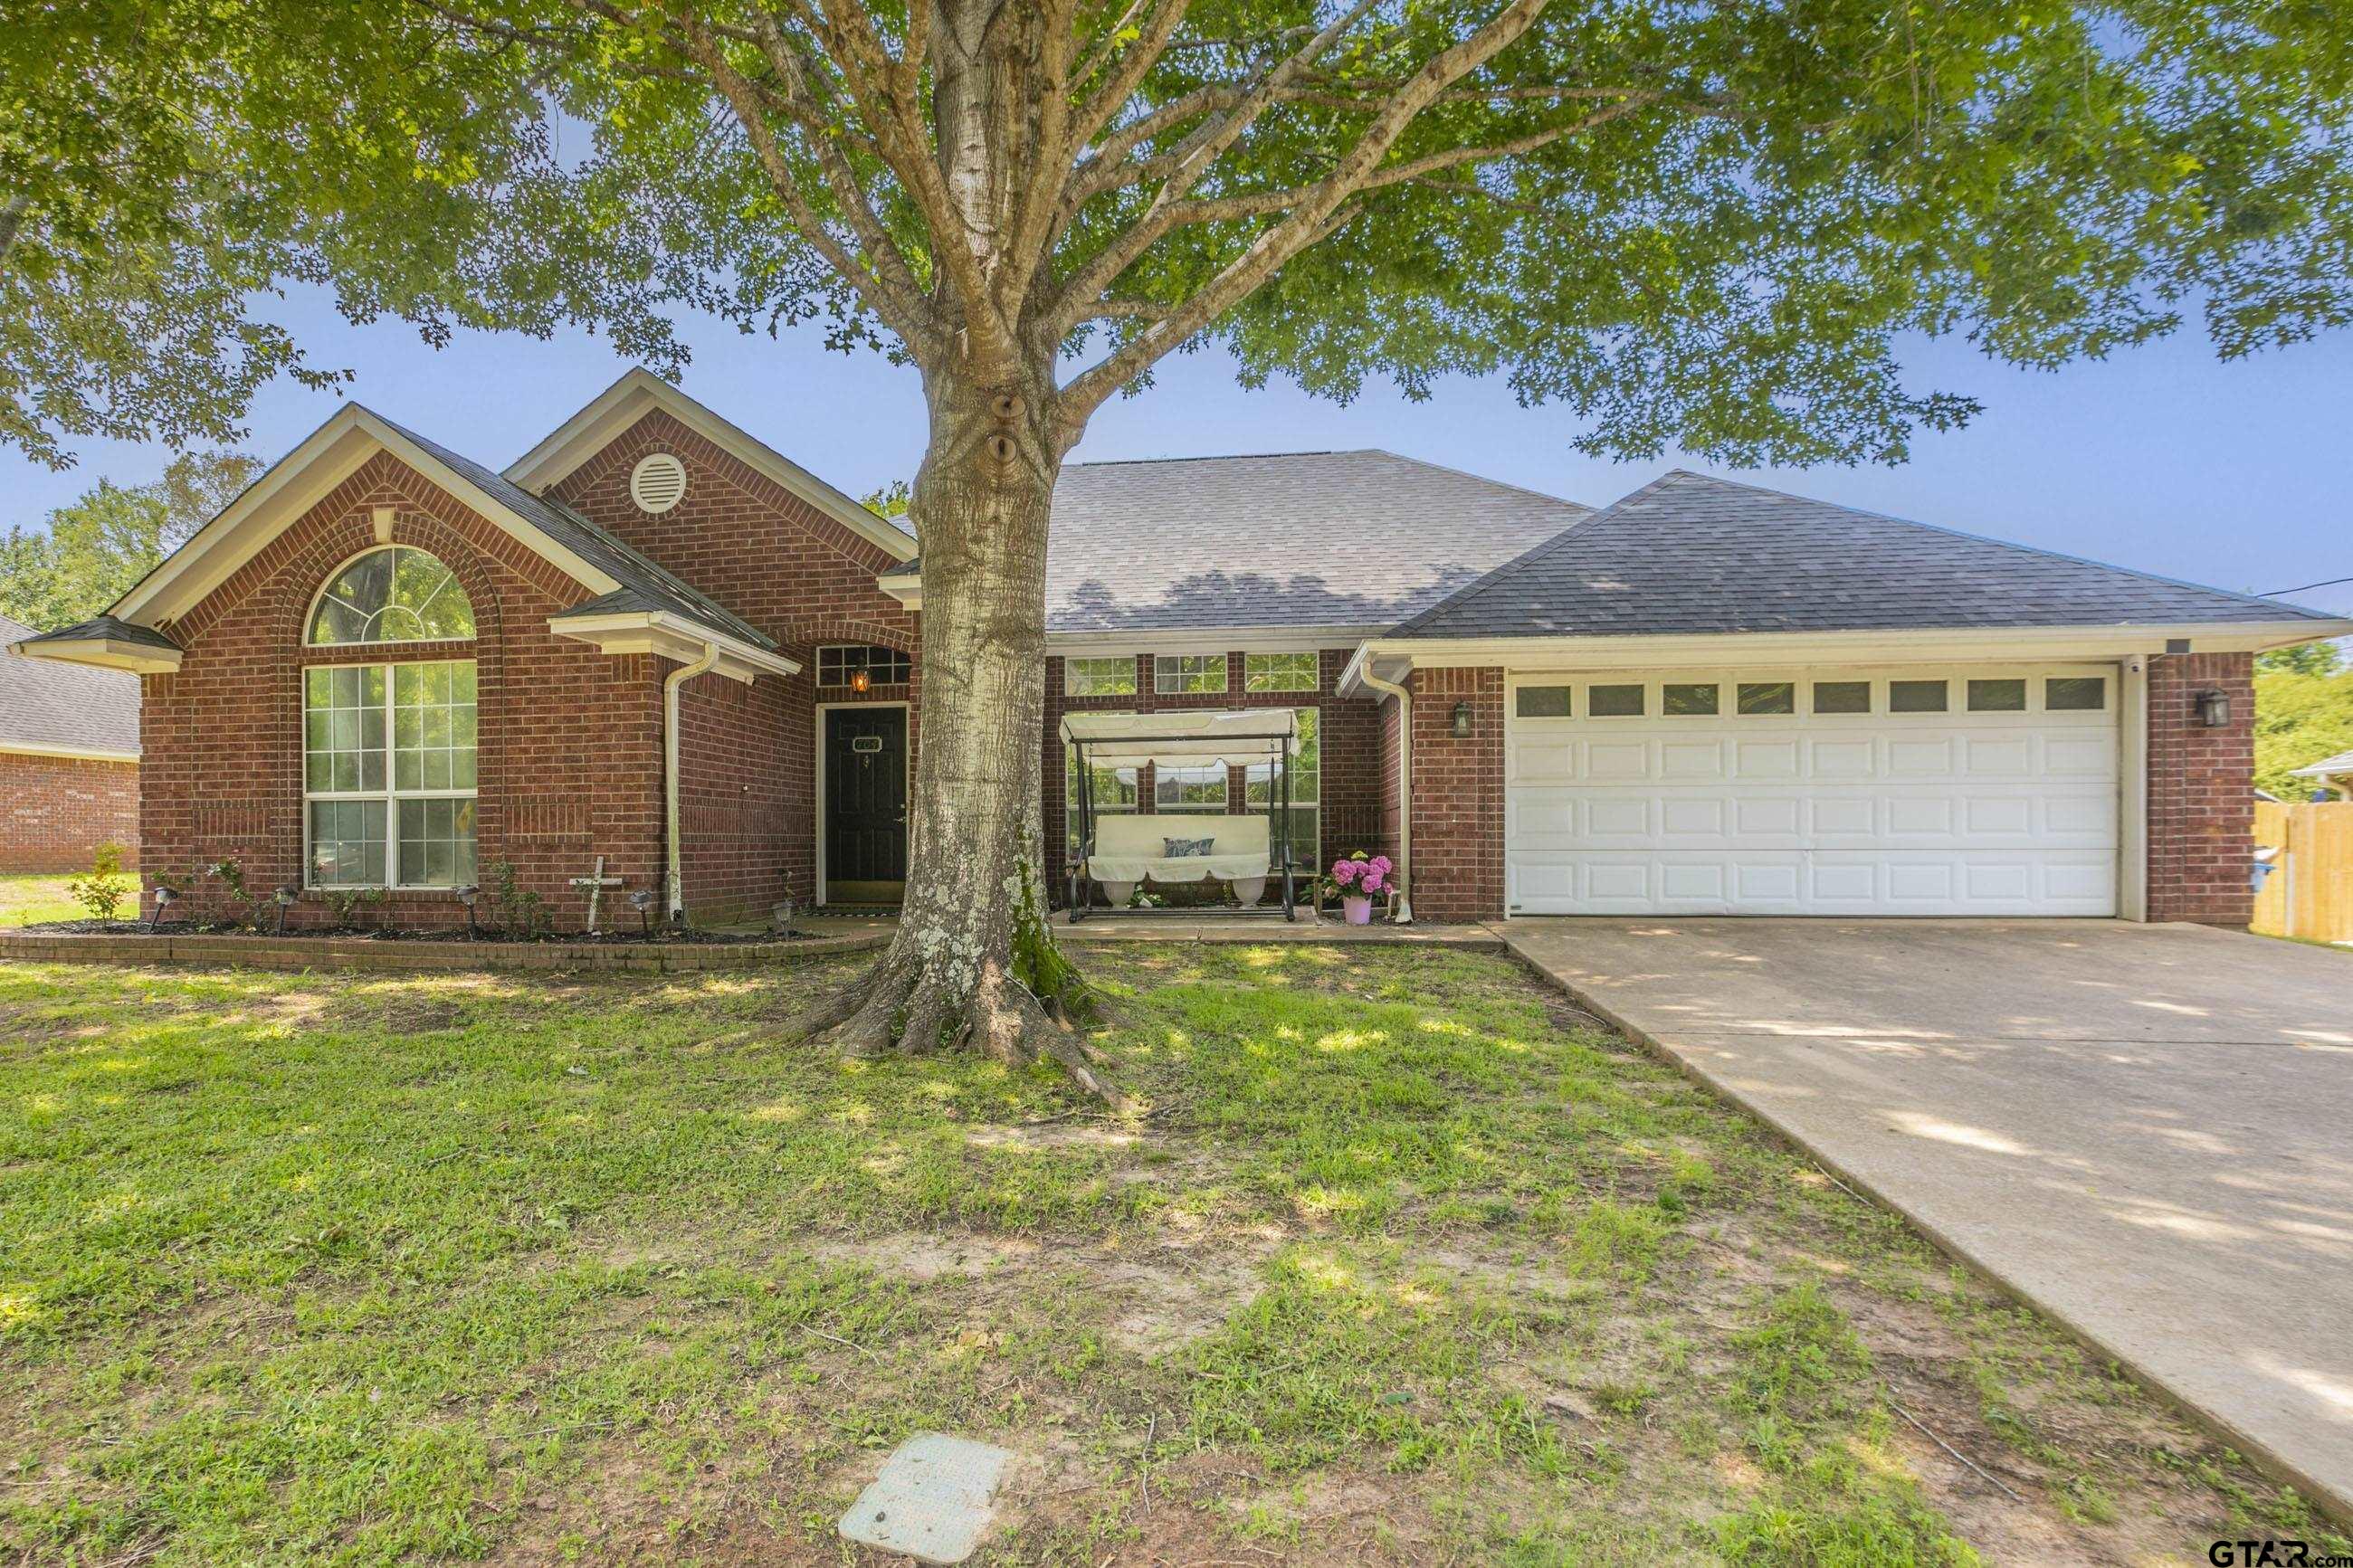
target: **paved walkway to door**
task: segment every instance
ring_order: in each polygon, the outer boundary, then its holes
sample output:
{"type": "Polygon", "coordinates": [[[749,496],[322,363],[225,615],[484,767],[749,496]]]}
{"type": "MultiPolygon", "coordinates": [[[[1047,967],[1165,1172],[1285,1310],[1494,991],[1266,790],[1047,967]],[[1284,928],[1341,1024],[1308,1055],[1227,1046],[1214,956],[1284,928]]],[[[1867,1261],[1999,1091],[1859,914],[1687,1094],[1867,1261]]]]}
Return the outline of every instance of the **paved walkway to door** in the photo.
{"type": "Polygon", "coordinates": [[[2296,1480],[2338,1516],[2353,1520],[2353,954],[2200,928],[2100,921],[1522,919],[1503,925],[1508,942],[1579,997],[1911,1217],[1922,1228],[2202,1415],[2250,1456],[2296,1480]]]}

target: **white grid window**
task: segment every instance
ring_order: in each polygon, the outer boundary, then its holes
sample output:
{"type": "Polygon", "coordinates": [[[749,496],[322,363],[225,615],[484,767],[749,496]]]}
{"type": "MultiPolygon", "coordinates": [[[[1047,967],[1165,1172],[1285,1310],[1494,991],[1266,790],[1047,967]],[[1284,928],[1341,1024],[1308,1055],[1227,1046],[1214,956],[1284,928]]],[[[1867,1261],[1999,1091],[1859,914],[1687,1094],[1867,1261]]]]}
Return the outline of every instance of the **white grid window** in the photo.
{"type": "Polygon", "coordinates": [[[1313,692],[1318,689],[1318,655],[1312,651],[1283,653],[1244,653],[1244,690],[1248,693],[1313,692]]]}
{"type": "MultiPolygon", "coordinates": [[[[1294,709],[1295,731],[1291,760],[1291,852],[1293,862],[1314,866],[1321,864],[1319,709],[1294,709]]],[[[1280,783],[1271,762],[1250,765],[1246,772],[1245,804],[1250,814],[1271,815],[1281,798],[1280,783]]]]}
{"type": "Polygon", "coordinates": [[[1224,814],[1227,805],[1228,771],[1224,763],[1212,763],[1201,765],[1175,768],[1155,765],[1155,810],[1161,814],[1224,814]]]}
{"type": "Polygon", "coordinates": [[[1162,655],[1155,658],[1155,689],[1157,694],[1179,695],[1220,694],[1228,690],[1226,655],[1220,654],[1162,655]]]}
{"type": "Polygon", "coordinates": [[[821,645],[818,650],[818,685],[821,687],[851,687],[860,674],[865,675],[869,685],[908,684],[912,679],[912,657],[905,651],[880,646],[861,645],[821,645]]]}
{"type": "Polygon", "coordinates": [[[1132,656],[1092,658],[1072,658],[1064,659],[1064,693],[1069,697],[1132,696],[1137,693],[1136,661],[1132,656]]]}
{"type": "Polygon", "coordinates": [[[477,690],[475,663],[470,660],[384,666],[316,667],[304,671],[304,736],[308,883],[316,887],[457,887],[476,881],[477,690]]]}

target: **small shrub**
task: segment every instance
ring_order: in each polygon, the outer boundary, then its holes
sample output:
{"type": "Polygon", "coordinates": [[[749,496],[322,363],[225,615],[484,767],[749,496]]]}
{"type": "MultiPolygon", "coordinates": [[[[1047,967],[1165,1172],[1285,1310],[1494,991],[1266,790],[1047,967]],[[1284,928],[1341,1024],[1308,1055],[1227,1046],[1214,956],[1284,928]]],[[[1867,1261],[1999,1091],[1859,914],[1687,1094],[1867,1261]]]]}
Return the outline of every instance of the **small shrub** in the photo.
{"type": "Polygon", "coordinates": [[[356,926],[360,909],[381,902],[385,896],[383,889],[370,887],[332,888],[322,889],[322,895],[332,913],[334,924],[341,929],[356,926]]]}
{"type": "Polygon", "coordinates": [[[123,846],[110,841],[96,846],[91,871],[68,879],[68,894],[93,919],[109,921],[115,920],[122,903],[132,892],[132,882],[122,871],[123,846]]]}
{"type": "Polygon", "coordinates": [[[519,889],[513,862],[502,859],[487,867],[492,902],[503,934],[531,939],[545,935],[552,927],[552,918],[538,892],[519,889]]]}
{"type": "Polygon", "coordinates": [[[259,928],[259,900],[248,890],[240,862],[234,858],[226,858],[208,867],[208,874],[220,879],[227,889],[231,903],[230,920],[236,926],[259,928]]]}

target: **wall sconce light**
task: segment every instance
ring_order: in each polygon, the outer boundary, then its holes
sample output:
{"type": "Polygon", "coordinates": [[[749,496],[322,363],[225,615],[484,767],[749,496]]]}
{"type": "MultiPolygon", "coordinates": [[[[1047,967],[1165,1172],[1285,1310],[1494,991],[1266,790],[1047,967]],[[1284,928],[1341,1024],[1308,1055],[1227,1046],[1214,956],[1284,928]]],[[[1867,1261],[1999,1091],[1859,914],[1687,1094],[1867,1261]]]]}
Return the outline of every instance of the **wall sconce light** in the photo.
{"type": "Polygon", "coordinates": [[[2194,695],[2200,723],[2205,728],[2225,728],[2231,723],[2231,701],[2228,694],[2221,690],[2210,689],[2199,691],[2194,695]]]}
{"type": "Polygon", "coordinates": [[[864,693],[868,691],[871,686],[871,675],[867,669],[861,668],[852,673],[849,679],[849,687],[854,692],[864,693]]]}
{"type": "Polygon", "coordinates": [[[1472,706],[1466,700],[1454,704],[1451,715],[1451,734],[1457,738],[1468,738],[1472,731],[1472,706]]]}

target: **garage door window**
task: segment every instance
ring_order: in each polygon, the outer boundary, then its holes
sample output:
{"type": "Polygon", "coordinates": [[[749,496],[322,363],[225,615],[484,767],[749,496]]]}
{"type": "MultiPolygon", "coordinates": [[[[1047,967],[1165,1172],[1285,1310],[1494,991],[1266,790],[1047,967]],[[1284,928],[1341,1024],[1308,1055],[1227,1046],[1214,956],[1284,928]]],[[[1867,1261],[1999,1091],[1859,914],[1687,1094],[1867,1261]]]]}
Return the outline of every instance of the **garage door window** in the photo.
{"type": "Polygon", "coordinates": [[[2046,680],[2045,709],[2053,711],[2102,710],[2105,707],[2105,680],[2101,677],[2052,678],[2046,680]]]}
{"type": "Polygon", "coordinates": [[[1564,718],[1571,716],[1571,688],[1563,685],[1519,687],[1515,692],[1515,715],[1521,718],[1564,718]]]}
{"type": "Polygon", "coordinates": [[[1822,681],[1814,683],[1812,689],[1812,711],[1818,714],[1868,714],[1871,710],[1871,683],[1866,680],[1822,681]]]}
{"type": "Polygon", "coordinates": [[[1588,689],[1588,711],[1590,717],[1614,717],[1641,716],[1645,712],[1644,700],[1645,688],[1639,684],[1625,685],[1594,685],[1588,689]]]}
{"type": "Polygon", "coordinates": [[[1788,682],[1744,683],[1738,685],[1736,691],[1737,712],[1743,715],[1787,715],[1795,713],[1795,685],[1788,682]]]}
{"type": "Polygon", "coordinates": [[[1970,679],[1968,683],[1968,707],[1972,712],[2024,712],[2027,707],[2027,682],[2022,679],[1970,679]]]}
{"type": "Polygon", "coordinates": [[[1718,687],[1714,684],[1666,684],[1662,690],[1662,711],[1669,716],[1712,716],[1718,712],[1718,687]]]}
{"type": "Polygon", "coordinates": [[[1889,683],[1889,705],[1891,712],[1942,712],[1947,710],[1948,703],[1947,681],[1940,680],[1894,680],[1889,683]]]}

